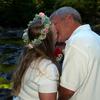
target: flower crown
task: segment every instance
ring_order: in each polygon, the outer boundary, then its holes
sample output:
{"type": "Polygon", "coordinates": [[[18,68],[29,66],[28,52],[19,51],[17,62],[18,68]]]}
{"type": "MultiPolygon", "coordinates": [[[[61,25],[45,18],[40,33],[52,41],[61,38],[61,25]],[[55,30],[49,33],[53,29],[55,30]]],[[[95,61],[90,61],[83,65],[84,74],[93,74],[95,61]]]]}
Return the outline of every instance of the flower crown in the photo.
{"type": "MultiPolygon", "coordinates": [[[[47,34],[49,31],[50,25],[51,23],[49,17],[47,17],[44,13],[40,12],[39,14],[35,14],[35,16],[32,21],[29,22],[28,27],[25,31],[24,29],[24,33],[22,37],[23,41],[27,44],[30,42],[29,39],[28,33],[28,29],[31,25],[32,27],[33,22],[39,19],[41,19],[43,27],[43,29],[42,27],[39,33],[40,35],[38,37],[31,41],[31,44],[34,45],[38,45],[42,43],[42,39],[43,41],[45,39],[47,34]]],[[[38,34],[38,33],[37,32],[37,34],[38,34]]]]}

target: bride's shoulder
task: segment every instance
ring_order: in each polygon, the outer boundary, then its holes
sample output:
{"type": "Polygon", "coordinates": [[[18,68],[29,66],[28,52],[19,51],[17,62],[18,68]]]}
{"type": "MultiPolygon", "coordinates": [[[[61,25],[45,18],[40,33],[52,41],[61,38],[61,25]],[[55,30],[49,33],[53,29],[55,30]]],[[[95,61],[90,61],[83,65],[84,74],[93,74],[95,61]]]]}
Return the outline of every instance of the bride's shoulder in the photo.
{"type": "Polygon", "coordinates": [[[45,59],[41,60],[41,63],[39,64],[39,68],[42,73],[44,73],[45,76],[52,79],[53,78],[54,79],[58,79],[59,75],[59,73],[57,67],[51,60],[47,59],[45,59]]]}
{"type": "Polygon", "coordinates": [[[49,68],[49,67],[53,68],[54,67],[55,69],[56,65],[49,59],[43,58],[40,62],[39,66],[44,66],[44,68],[49,68]]]}

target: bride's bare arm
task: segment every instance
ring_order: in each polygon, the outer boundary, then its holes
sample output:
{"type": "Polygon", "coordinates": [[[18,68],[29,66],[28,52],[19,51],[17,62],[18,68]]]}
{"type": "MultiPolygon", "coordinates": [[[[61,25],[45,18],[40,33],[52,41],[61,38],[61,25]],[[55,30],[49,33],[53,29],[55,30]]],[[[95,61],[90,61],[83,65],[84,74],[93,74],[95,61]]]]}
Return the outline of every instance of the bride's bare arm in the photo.
{"type": "Polygon", "coordinates": [[[56,92],[54,93],[39,93],[39,96],[40,100],[57,100],[57,93],[56,92]]]}

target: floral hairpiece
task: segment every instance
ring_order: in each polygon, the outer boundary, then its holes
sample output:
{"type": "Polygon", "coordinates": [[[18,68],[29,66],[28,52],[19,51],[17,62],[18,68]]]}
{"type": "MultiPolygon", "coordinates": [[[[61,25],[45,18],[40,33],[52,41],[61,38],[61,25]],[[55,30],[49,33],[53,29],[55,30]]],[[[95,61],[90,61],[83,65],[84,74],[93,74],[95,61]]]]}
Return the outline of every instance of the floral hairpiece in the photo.
{"type": "Polygon", "coordinates": [[[28,28],[32,25],[33,21],[34,21],[41,18],[42,24],[43,24],[43,28],[41,29],[40,34],[37,38],[31,41],[31,44],[34,45],[38,45],[42,43],[42,39],[43,41],[45,39],[47,34],[50,27],[51,22],[50,21],[49,17],[48,17],[42,12],[38,13],[40,14],[36,14],[32,21],[29,22],[28,27],[25,31],[24,29],[24,32],[23,37],[22,37],[25,43],[28,44],[29,42],[28,32],[28,28]]]}

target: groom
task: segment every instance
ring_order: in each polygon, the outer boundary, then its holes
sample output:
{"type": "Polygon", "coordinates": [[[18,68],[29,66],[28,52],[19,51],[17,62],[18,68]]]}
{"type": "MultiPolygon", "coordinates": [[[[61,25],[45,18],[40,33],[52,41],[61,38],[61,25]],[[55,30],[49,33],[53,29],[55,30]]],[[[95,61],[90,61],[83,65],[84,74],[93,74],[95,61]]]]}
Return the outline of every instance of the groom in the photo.
{"type": "Polygon", "coordinates": [[[64,42],[66,43],[64,55],[64,59],[62,69],[62,74],[60,79],[59,96],[59,100],[100,100],[100,59],[100,38],[96,33],[92,31],[89,24],[82,25],[82,22],[81,17],[78,11],[71,7],[64,7],[60,8],[51,14],[50,18],[55,27],[57,34],[57,41],[60,42],[64,42]]]}

